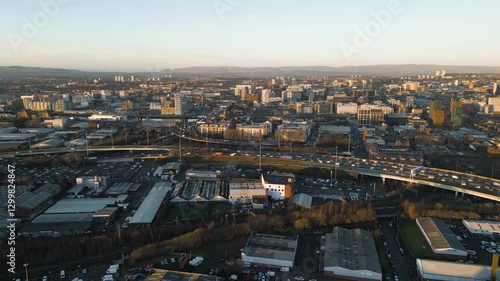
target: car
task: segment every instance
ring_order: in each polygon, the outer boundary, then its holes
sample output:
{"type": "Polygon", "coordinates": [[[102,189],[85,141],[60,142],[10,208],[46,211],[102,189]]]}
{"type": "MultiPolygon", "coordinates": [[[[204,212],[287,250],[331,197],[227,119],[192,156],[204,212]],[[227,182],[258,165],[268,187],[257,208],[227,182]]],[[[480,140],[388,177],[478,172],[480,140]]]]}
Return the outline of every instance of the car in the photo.
{"type": "Polygon", "coordinates": [[[43,276],[42,281],[47,281],[48,279],[48,277],[47,276],[43,276]]]}
{"type": "Polygon", "coordinates": [[[214,269],[210,269],[209,274],[212,275],[214,274],[215,270],[214,269]]]}
{"type": "Polygon", "coordinates": [[[172,263],[175,263],[176,262],[175,258],[172,258],[170,259],[172,263]]]}
{"type": "Polygon", "coordinates": [[[294,279],[297,280],[302,281],[306,279],[302,276],[295,276],[294,279]]]}

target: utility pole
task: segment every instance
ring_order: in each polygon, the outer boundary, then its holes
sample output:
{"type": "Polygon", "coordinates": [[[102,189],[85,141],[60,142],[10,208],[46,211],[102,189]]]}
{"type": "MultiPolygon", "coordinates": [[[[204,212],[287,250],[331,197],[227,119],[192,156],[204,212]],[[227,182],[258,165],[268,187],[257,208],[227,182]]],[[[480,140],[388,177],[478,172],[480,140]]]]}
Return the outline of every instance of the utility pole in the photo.
{"type": "Polygon", "coordinates": [[[333,172],[334,171],[330,170],[330,175],[331,173],[330,177],[331,175],[330,180],[330,186],[332,189],[333,185],[333,172]]]}
{"type": "Polygon", "coordinates": [[[335,158],[335,182],[337,182],[337,164],[338,166],[337,158],[337,154],[338,148],[336,145],[335,149],[336,147],[335,158]]]}
{"type": "Polygon", "coordinates": [[[262,170],[262,134],[260,138],[259,151],[259,168],[261,172],[262,170]]]}
{"type": "Polygon", "coordinates": [[[87,160],[89,157],[88,142],[87,133],[88,133],[86,129],[85,131],[85,136],[86,144],[86,148],[87,160]]]}
{"type": "Polygon", "coordinates": [[[348,150],[348,155],[350,156],[351,155],[350,151],[351,139],[351,134],[349,134],[348,150]]]}
{"type": "Polygon", "coordinates": [[[181,141],[182,137],[183,136],[179,135],[179,162],[182,162],[182,146],[181,141]]]}

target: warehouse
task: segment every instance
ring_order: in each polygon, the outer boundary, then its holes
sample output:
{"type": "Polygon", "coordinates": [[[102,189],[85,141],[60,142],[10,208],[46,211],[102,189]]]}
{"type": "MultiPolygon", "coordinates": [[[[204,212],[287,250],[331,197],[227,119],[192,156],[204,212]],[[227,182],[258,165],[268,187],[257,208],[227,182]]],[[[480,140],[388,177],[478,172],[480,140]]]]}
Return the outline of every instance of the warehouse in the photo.
{"type": "Polygon", "coordinates": [[[246,245],[242,250],[241,257],[243,262],[253,264],[259,266],[263,266],[271,268],[277,268],[286,267],[291,268],[293,267],[297,249],[298,237],[291,237],[267,234],[253,234],[248,240],[246,245]]]}
{"type": "MultiPolygon", "coordinates": [[[[423,281],[436,281],[440,280],[445,281],[476,281],[491,280],[491,266],[458,263],[454,262],[438,261],[434,260],[416,259],[416,265],[419,279],[423,281]]],[[[500,275],[497,270],[495,280],[500,280],[500,275]]]]}
{"type": "Polygon", "coordinates": [[[45,149],[63,147],[65,143],[65,141],[64,140],[56,139],[48,139],[35,144],[30,147],[33,149],[45,149]]]}
{"type": "Polygon", "coordinates": [[[311,208],[313,199],[313,197],[307,194],[303,193],[299,193],[293,195],[288,203],[289,204],[295,204],[302,207],[311,208]]]}
{"type": "Polygon", "coordinates": [[[363,229],[346,229],[338,227],[334,227],[332,233],[326,233],[322,238],[321,244],[322,251],[320,257],[320,266],[325,276],[336,278],[356,280],[382,280],[382,272],[375,243],[371,232],[363,229]]]}
{"type": "Polygon", "coordinates": [[[256,180],[240,179],[233,179],[229,184],[229,202],[238,204],[247,203],[251,203],[253,200],[253,198],[263,198],[261,197],[267,198],[266,191],[260,180],[256,180]]]}
{"type": "Polygon", "coordinates": [[[19,232],[19,235],[24,236],[48,236],[71,235],[84,233],[90,229],[93,219],[91,214],[42,214],[37,217],[30,223],[22,227],[19,232]]]}
{"type": "Polygon", "coordinates": [[[120,182],[118,182],[116,183],[108,189],[106,190],[105,194],[108,195],[117,195],[126,194],[130,192],[132,190],[136,190],[139,188],[140,184],[136,183],[120,182]]]}
{"type": "Polygon", "coordinates": [[[438,257],[458,260],[467,258],[467,251],[445,222],[441,220],[429,217],[416,218],[417,225],[431,249],[432,249],[434,255],[438,257]]]}
{"type": "Polygon", "coordinates": [[[45,210],[45,214],[54,214],[89,213],[95,213],[100,210],[104,209],[106,206],[110,206],[115,205],[115,198],[86,198],[84,199],[62,199],[55,204],[46,211],[45,210]]]}
{"type": "Polygon", "coordinates": [[[474,234],[489,235],[500,235],[500,222],[496,221],[490,221],[468,220],[463,220],[462,222],[467,229],[468,229],[470,233],[474,234]]]}
{"type": "Polygon", "coordinates": [[[20,218],[26,219],[30,219],[34,217],[42,212],[46,209],[53,203],[53,199],[60,191],[60,186],[56,184],[52,184],[48,183],[43,185],[35,190],[24,192],[16,197],[16,216],[20,218]]]}
{"type": "Polygon", "coordinates": [[[134,215],[131,219],[129,223],[132,224],[148,224],[153,222],[161,206],[168,194],[173,188],[171,182],[157,182],[153,187],[144,200],[134,215]]]}

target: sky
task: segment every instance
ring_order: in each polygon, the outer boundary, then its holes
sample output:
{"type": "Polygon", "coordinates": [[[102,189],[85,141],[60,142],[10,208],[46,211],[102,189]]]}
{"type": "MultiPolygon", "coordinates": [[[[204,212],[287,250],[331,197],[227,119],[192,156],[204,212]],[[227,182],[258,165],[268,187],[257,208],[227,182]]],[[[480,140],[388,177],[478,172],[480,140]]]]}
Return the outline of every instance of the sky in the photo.
{"type": "Polygon", "coordinates": [[[495,0],[285,0],[45,0],[27,1],[4,1],[0,10],[0,66],[14,65],[65,68],[96,71],[155,71],[167,68],[177,68],[193,66],[237,66],[246,67],[269,66],[341,66],[391,64],[487,65],[500,67],[500,1],[495,0]]]}

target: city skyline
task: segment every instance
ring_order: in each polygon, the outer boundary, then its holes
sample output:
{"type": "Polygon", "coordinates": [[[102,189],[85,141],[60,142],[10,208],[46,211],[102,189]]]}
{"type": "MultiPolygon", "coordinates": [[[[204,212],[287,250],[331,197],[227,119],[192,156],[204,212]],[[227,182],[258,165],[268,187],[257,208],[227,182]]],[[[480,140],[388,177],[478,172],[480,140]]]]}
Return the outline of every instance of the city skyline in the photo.
{"type": "Polygon", "coordinates": [[[149,1],[147,5],[140,5],[135,1],[108,1],[101,3],[55,0],[36,2],[7,2],[0,14],[4,21],[0,46],[0,59],[4,66],[14,65],[74,69],[89,71],[124,71],[153,72],[169,68],[179,68],[196,66],[274,67],[283,66],[346,66],[400,64],[472,65],[500,66],[500,58],[495,48],[500,40],[494,29],[500,22],[494,15],[500,4],[493,1],[474,2],[468,1],[380,1],[334,2],[318,1],[313,4],[296,1],[236,1],[218,0],[193,3],[149,1]]]}

